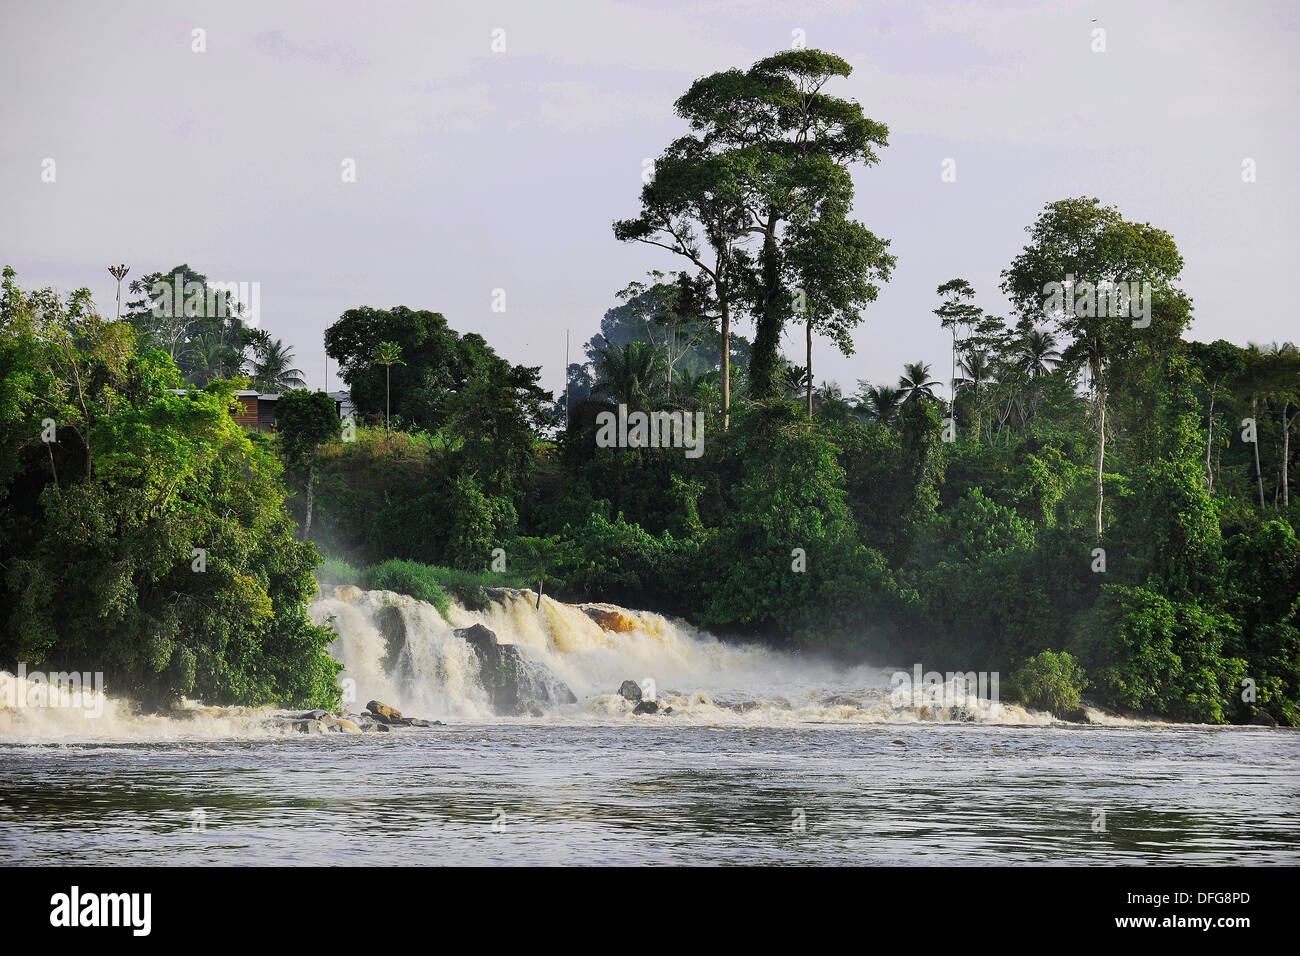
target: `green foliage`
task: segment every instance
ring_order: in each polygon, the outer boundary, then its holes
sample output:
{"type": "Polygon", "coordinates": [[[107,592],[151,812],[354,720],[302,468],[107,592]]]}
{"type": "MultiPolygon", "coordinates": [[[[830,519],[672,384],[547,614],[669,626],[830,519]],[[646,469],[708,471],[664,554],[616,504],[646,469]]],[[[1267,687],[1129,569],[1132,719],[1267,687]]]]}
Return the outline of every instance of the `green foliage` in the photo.
{"type": "Polygon", "coordinates": [[[1083,668],[1069,653],[1043,650],[1025,662],[1011,677],[1009,690],[1018,701],[1031,708],[1050,712],[1059,717],[1070,719],[1077,715],[1081,708],[1080,696],[1087,684],[1083,668]]]}
{"type": "Polygon", "coordinates": [[[387,590],[407,595],[435,606],[445,618],[451,605],[435,568],[417,562],[393,559],[367,568],[361,577],[367,590],[387,590]]]}
{"type": "MultiPolygon", "coordinates": [[[[192,693],[214,701],[328,703],[337,697],[327,631],[306,620],[316,546],[294,540],[280,465],[309,492],[289,500],[304,538],[335,556],[315,570],[318,582],[397,590],[435,604],[484,607],[493,587],[532,587],[563,599],[608,601],[680,615],[725,635],[873,660],[921,659],[950,670],[1005,670],[1019,699],[1063,716],[1076,715],[1084,685],[1100,704],[1185,720],[1300,723],[1300,502],[1290,496],[1300,407],[1300,353],[1291,344],[1184,343],[1192,303],[1175,285],[1183,263],[1171,236],[1085,197],[1048,204],[1003,279],[1018,321],[984,313],[965,279],[944,283],[936,315],[952,337],[952,356],[906,364],[897,386],[865,383],[853,399],[794,364],[777,351],[783,323],[798,318],[848,352],[859,314],[894,265],[885,243],[848,218],[850,162],[872,163],[886,133],[855,105],[818,92],[848,66],[822,51],[793,51],[697,81],[677,105],[692,131],[667,146],[643,192],[639,218],[615,224],[616,238],[665,246],[698,271],[629,284],[572,372],[574,389],[565,432],[548,441],[549,396],[537,387],[538,369],[506,363],[477,334],[458,335],[437,312],[352,308],[326,332],[326,347],[371,426],[391,407],[397,429],[363,427],[343,443],[329,398],[301,390],[281,397],[278,436],[244,435],[228,417],[236,385],[213,371],[242,357],[237,323],[160,322],[137,307],[129,323],[103,323],[85,294],[22,293],[7,270],[0,302],[0,615],[0,665],[20,659],[109,671],[112,686],[159,704],[192,693]],[[598,448],[594,416],[616,404],[702,414],[705,440],[700,458],[673,448],[598,448]],[[1151,325],[1045,306],[1044,283],[1151,280],[1151,325]],[[729,327],[744,316],[756,322],[753,352],[729,327]],[[182,392],[177,364],[208,390],[182,392]],[[189,570],[194,548],[208,555],[203,574],[189,570]],[[40,440],[46,418],[57,424],[57,441],[40,440]],[[1243,418],[1254,420],[1256,441],[1242,439],[1243,418]],[[140,348],[136,328],[162,349],[140,348]],[[491,571],[499,547],[509,571],[491,571]]],[[[266,363],[291,373],[282,345],[258,339],[266,363]]]]}
{"type": "Polygon", "coordinates": [[[511,365],[494,352],[480,335],[473,333],[458,336],[441,314],[402,306],[388,310],[365,307],[347,310],[325,333],[326,353],[339,363],[340,375],[349,387],[353,403],[361,414],[371,416],[377,422],[387,411],[390,392],[392,417],[417,428],[435,429],[444,424],[451,413],[448,400],[474,382],[508,392],[531,425],[539,422],[542,403],[550,396],[537,387],[538,368],[511,365]],[[387,357],[377,361],[377,351],[387,357]]]}
{"type": "Polygon", "coordinates": [[[1226,604],[1241,623],[1240,636],[1228,644],[1231,653],[1248,661],[1245,677],[1255,682],[1256,701],[1244,700],[1241,693],[1236,694],[1236,717],[1246,719],[1259,709],[1285,725],[1300,726],[1300,541],[1291,523],[1273,518],[1228,540],[1226,578],[1230,591],[1226,604]]]}
{"type": "Polygon", "coordinates": [[[279,391],[279,386],[300,384],[298,370],[290,368],[293,356],[265,332],[246,325],[242,317],[251,303],[238,303],[232,289],[209,283],[208,278],[184,264],[172,268],[169,272],[144,275],[129,282],[128,291],[140,297],[127,302],[123,319],[136,330],[141,350],[157,349],[169,355],[186,383],[202,387],[215,380],[232,378],[242,375],[250,353],[255,358],[254,379],[271,391],[279,391]]]}
{"type": "Polygon", "coordinates": [[[514,532],[517,519],[512,505],[506,499],[484,495],[473,479],[465,474],[455,479],[450,492],[451,527],[445,555],[451,566],[463,570],[481,570],[489,564],[493,550],[502,546],[514,532]]]}
{"type": "Polygon", "coordinates": [[[252,443],[231,419],[234,384],[214,381],[206,391],[175,392],[183,382],[172,360],[159,350],[136,351],[132,326],[99,320],[84,289],[63,300],[51,292],[23,293],[7,269],[0,318],[0,370],[14,371],[19,356],[29,369],[0,390],[15,401],[5,409],[2,459],[16,461],[0,515],[0,559],[7,587],[0,595],[0,666],[22,660],[67,669],[104,671],[106,688],[162,707],[187,694],[215,703],[333,706],[338,701],[337,664],[324,653],[334,634],[309,622],[304,606],[316,589],[311,574],[318,558],[313,546],[296,541],[286,512],[279,464],[262,445],[252,443]],[[48,417],[56,427],[57,442],[40,441],[48,417]]]}
{"type": "Polygon", "coordinates": [[[317,447],[339,436],[340,422],[334,400],[324,393],[300,389],[283,392],[276,406],[276,430],[284,463],[290,467],[301,468],[315,461],[317,447]]]}
{"type": "Polygon", "coordinates": [[[1238,630],[1232,618],[1195,603],[1174,601],[1148,589],[1106,585],[1098,602],[1084,619],[1076,644],[1079,656],[1107,700],[1119,706],[1198,722],[1223,723],[1234,711],[1239,682],[1249,670],[1245,661],[1224,655],[1224,641],[1238,630]]]}

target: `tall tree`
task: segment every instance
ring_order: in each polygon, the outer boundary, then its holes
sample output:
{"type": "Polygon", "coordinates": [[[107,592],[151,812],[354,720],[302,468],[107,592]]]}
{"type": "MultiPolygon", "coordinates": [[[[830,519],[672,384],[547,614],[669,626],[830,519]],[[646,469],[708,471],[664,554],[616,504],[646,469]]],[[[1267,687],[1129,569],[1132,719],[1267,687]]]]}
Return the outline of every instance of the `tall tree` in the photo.
{"type": "Polygon", "coordinates": [[[780,374],[779,345],[784,323],[791,314],[792,294],[785,288],[783,260],[792,240],[787,225],[831,197],[840,208],[839,216],[852,205],[852,183],[847,171],[850,164],[874,165],[878,160],[875,148],[887,145],[888,127],[865,117],[860,104],[824,93],[828,82],[851,75],[852,67],[840,57],[816,49],[787,50],[758,61],[747,71],[729,70],[697,80],[676,105],[678,114],[687,120],[711,152],[746,156],[745,176],[738,198],[744,231],[761,242],[756,270],[747,276],[755,282],[748,295],[757,325],[749,372],[751,397],[760,398],[777,393],[780,374]]]}
{"type": "Polygon", "coordinates": [[[385,368],[385,391],[386,395],[385,412],[385,426],[387,430],[390,426],[391,416],[391,368],[395,365],[402,365],[406,363],[401,359],[402,350],[400,344],[390,341],[379,342],[373,351],[372,362],[385,368]]]}
{"type": "Polygon", "coordinates": [[[755,157],[713,152],[704,141],[686,135],[673,142],[655,164],[653,176],[641,191],[642,212],[636,218],[614,222],[614,235],[619,241],[639,242],[667,250],[692,262],[709,283],[720,314],[720,341],[723,414],[724,427],[728,427],[731,398],[730,343],[731,322],[738,297],[740,277],[751,261],[743,249],[747,226],[741,197],[755,157]]]}
{"type": "Polygon", "coordinates": [[[788,226],[796,217],[815,218],[827,199],[843,210],[852,205],[852,183],[846,169],[850,162],[876,163],[875,147],[886,144],[887,128],[864,117],[858,104],[826,95],[821,89],[833,78],[848,76],[852,68],[841,58],[816,50],[789,50],[760,61],[747,71],[730,70],[699,79],[676,103],[676,112],[690,123],[694,133],[673,142],[656,164],[653,180],[643,188],[641,216],[614,224],[619,240],[648,242],[690,259],[713,283],[722,323],[724,425],[729,422],[730,388],[728,341],[733,316],[742,304],[755,314],[756,334],[749,370],[750,395],[758,399],[778,392],[781,378],[780,336],[794,299],[787,281],[788,226]],[[707,263],[702,253],[705,244],[712,251],[707,263]],[[756,239],[760,243],[757,253],[749,245],[756,239]]]}
{"type": "MultiPolygon", "coordinates": [[[[813,336],[816,331],[831,339],[845,356],[853,354],[852,330],[862,321],[861,309],[877,299],[879,290],[876,281],[888,281],[896,258],[887,252],[888,241],[879,239],[860,223],[844,217],[845,207],[829,201],[822,204],[821,214],[814,218],[802,218],[791,229],[787,260],[792,281],[796,286],[795,311],[803,313],[806,344],[806,410],[809,417],[813,415],[813,336]]],[[[751,357],[751,390],[754,386],[753,361],[751,357]]]]}
{"type": "Polygon", "coordinates": [[[959,346],[964,330],[972,328],[982,314],[982,309],[973,303],[975,290],[966,279],[954,278],[939,286],[935,292],[944,299],[934,313],[941,318],[941,327],[950,330],[952,338],[952,369],[950,381],[950,415],[954,414],[959,346]]]}
{"type": "Polygon", "coordinates": [[[1205,452],[1205,478],[1207,491],[1213,492],[1215,478],[1211,455],[1213,446],[1215,425],[1215,406],[1220,393],[1228,389],[1245,372],[1245,354],[1241,348],[1225,340],[1217,340],[1208,344],[1196,342],[1189,343],[1187,347],[1194,362],[1201,371],[1207,394],[1207,422],[1205,452]]]}
{"type": "MultiPolygon", "coordinates": [[[[1135,326],[1136,318],[1097,302],[1096,289],[1112,288],[1115,283],[1149,283],[1153,298],[1176,294],[1173,285],[1184,263],[1170,234],[1148,224],[1127,222],[1115,207],[1102,205],[1096,198],[1082,197],[1050,202],[1035,222],[1026,228],[1031,240],[1002,274],[1002,288],[1027,324],[1046,319],[1072,340],[1062,357],[1087,366],[1094,392],[1097,428],[1095,533],[1099,541],[1103,533],[1103,475],[1106,439],[1107,372],[1112,362],[1132,351],[1141,335],[1174,335],[1171,329],[1154,330],[1135,326]],[[1076,298],[1076,290],[1090,293],[1076,298]]],[[[1174,309],[1167,314],[1183,316],[1183,329],[1188,321],[1185,311],[1174,309]]]]}

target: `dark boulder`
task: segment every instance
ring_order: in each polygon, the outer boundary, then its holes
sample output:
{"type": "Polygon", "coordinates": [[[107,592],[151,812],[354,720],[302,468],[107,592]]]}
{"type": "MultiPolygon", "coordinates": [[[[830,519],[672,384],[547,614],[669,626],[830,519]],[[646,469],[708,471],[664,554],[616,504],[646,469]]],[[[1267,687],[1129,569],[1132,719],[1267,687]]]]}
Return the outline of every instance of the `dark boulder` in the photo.
{"type": "Polygon", "coordinates": [[[1271,715],[1263,711],[1256,711],[1252,716],[1249,723],[1254,726],[1277,727],[1279,723],[1271,715]]]}
{"type": "Polygon", "coordinates": [[[386,672],[393,672],[398,666],[407,642],[407,633],[406,622],[400,607],[389,605],[379,609],[375,616],[377,628],[384,639],[386,649],[381,665],[386,672]]]}
{"type": "Polygon", "coordinates": [[[627,700],[635,702],[642,700],[643,694],[641,688],[635,681],[629,680],[624,680],[619,688],[618,693],[627,700]]]}
{"type": "Polygon", "coordinates": [[[659,712],[659,706],[655,701],[647,700],[640,700],[633,710],[633,714],[655,714],[659,712]]]}
{"type": "Polygon", "coordinates": [[[377,720],[384,723],[397,723],[401,722],[403,718],[401,713],[395,709],[377,700],[370,700],[367,705],[367,710],[372,717],[377,720]]]}
{"type": "Polygon", "coordinates": [[[525,658],[514,645],[501,644],[493,632],[480,623],[470,627],[454,630],[454,635],[467,643],[475,653],[480,665],[480,680],[496,713],[505,716],[518,716],[543,710],[548,706],[575,703],[577,699],[570,688],[543,663],[525,658]]]}

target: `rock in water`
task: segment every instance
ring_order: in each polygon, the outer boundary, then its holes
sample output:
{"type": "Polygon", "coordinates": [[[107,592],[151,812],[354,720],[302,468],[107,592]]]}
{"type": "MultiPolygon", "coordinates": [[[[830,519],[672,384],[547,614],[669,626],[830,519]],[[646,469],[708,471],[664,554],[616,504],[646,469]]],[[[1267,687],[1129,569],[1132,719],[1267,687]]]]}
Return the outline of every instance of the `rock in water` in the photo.
{"type": "Polygon", "coordinates": [[[570,688],[543,663],[524,658],[514,645],[499,643],[494,632],[479,623],[470,627],[455,630],[452,634],[468,643],[479,659],[481,684],[487,692],[494,712],[506,716],[520,716],[553,704],[575,703],[577,699],[570,688]]]}
{"type": "Polygon", "coordinates": [[[378,720],[386,724],[389,723],[400,722],[402,719],[402,714],[394,708],[375,700],[370,700],[367,705],[367,711],[378,720]]]}
{"type": "Polygon", "coordinates": [[[621,609],[606,605],[581,605],[580,609],[604,630],[619,633],[627,633],[638,629],[640,625],[636,618],[631,616],[621,609]]]}
{"type": "Polygon", "coordinates": [[[629,680],[625,680],[619,687],[618,693],[627,700],[635,702],[641,701],[643,696],[641,688],[635,681],[629,680]]]}
{"type": "Polygon", "coordinates": [[[654,701],[646,700],[641,700],[633,710],[633,714],[655,714],[659,712],[658,704],[654,701]]]}

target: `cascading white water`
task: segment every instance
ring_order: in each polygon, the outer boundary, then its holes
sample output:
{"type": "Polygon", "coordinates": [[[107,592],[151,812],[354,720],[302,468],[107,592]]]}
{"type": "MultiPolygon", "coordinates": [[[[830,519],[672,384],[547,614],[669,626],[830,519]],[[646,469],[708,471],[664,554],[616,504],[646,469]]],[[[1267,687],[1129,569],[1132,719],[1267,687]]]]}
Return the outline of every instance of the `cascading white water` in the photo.
{"type": "Polygon", "coordinates": [[[312,604],[311,615],[318,624],[332,619],[339,637],[330,652],[346,666],[342,678],[354,681],[357,708],[376,698],[414,716],[483,721],[494,717],[473,650],[452,631],[479,623],[493,631],[500,643],[514,645],[525,659],[543,664],[574,691],[578,703],[549,707],[547,717],[595,720],[628,718],[632,707],[616,690],[628,679],[652,689],[662,707],[672,707],[674,720],[708,723],[781,724],[816,722],[906,722],[968,719],[985,722],[1046,724],[1052,717],[1006,704],[956,693],[951,683],[925,691],[920,688],[897,689],[890,681],[897,669],[865,666],[845,668],[752,645],[725,643],[688,625],[654,614],[598,604],[575,606],[543,598],[539,606],[531,591],[505,592],[480,613],[452,603],[446,621],[433,606],[396,593],[344,587],[312,604]],[[400,615],[406,640],[394,656],[383,631],[381,614],[400,615]],[[962,713],[945,703],[960,695],[962,713]]]}
{"type": "MultiPolygon", "coordinates": [[[[951,679],[935,687],[897,687],[892,677],[911,668],[845,667],[752,645],[725,643],[678,620],[604,604],[568,605],[524,591],[503,592],[480,613],[452,603],[446,621],[432,605],[392,592],[343,587],[317,599],[309,610],[317,624],[331,622],[338,635],[329,652],[346,667],[340,677],[355,695],[344,707],[358,712],[373,698],[396,707],[408,716],[455,721],[519,720],[496,714],[482,681],[482,665],[472,646],[452,631],[480,623],[492,631],[501,645],[514,645],[526,666],[568,686],[578,700],[559,704],[551,694],[543,719],[575,721],[660,721],[662,717],[637,717],[618,689],[625,679],[641,684],[677,724],[759,726],[822,724],[940,723],[953,720],[1014,724],[1050,724],[1052,716],[968,694],[951,679]],[[384,615],[399,617],[401,636],[390,641],[384,632],[384,615]]],[[[145,714],[105,693],[86,690],[74,704],[21,676],[0,671],[0,742],[97,739],[207,739],[297,735],[291,718],[271,708],[208,707],[192,700],[170,715],[145,714]]],[[[1088,709],[1092,723],[1132,725],[1140,722],[1088,709]]]]}

